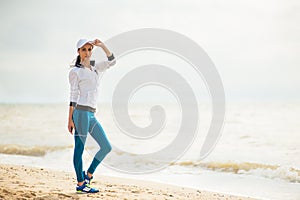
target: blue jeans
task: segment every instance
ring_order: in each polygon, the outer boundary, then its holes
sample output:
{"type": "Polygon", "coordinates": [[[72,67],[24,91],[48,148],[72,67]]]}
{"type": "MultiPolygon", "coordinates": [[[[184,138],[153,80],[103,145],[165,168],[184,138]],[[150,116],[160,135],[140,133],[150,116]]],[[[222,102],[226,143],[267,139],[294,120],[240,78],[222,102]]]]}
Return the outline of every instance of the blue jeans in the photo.
{"type": "Polygon", "coordinates": [[[74,166],[76,173],[78,183],[84,181],[83,171],[82,156],[88,132],[92,136],[99,145],[101,149],[96,153],[94,158],[88,170],[89,173],[93,174],[95,170],[104,158],[112,149],[110,144],[107,138],[105,133],[100,124],[95,117],[93,112],[86,111],[77,109],[74,109],[73,114],[73,119],[75,127],[75,134],[74,132],[75,143],[73,161],[74,166]]]}

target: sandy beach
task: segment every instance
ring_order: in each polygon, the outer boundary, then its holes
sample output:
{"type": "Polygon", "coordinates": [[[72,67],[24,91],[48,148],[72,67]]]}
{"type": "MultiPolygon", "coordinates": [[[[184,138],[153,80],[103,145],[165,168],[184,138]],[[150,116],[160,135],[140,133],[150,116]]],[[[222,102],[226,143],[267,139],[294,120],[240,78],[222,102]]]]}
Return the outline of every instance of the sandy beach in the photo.
{"type": "Polygon", "coordinates": [[[241,200],[249,200],[254,198],[241,197],[225,194],[216,193],[181,187],[170,185],[151,182],[113,177],[96,177],[93,186],[99,188],[100,192],[96,194],[75,194],[75,186],[76,182],[73,174],[69,172],[57,171],[41,168],[37,168],[14,165],[0,165],[0,199],[123,199],[121,200],[130,199],[216,199],[220,200],[224,199],[241,200]]]}

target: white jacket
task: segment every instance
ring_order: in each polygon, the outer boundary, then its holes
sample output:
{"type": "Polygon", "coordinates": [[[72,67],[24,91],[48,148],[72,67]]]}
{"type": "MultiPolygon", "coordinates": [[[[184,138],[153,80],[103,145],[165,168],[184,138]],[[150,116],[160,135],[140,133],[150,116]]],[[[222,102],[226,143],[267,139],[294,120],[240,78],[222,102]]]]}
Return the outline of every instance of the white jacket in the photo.
{"type": "Polygon", "coordinates": [[[73,106],[77,104],[87,106],[94,108],[96,108],[97,102],[97,98],[99,94],[98,91],[100,79],[100,72],[102,72],[114,65],[115,65],[116,61],[114,57],[113,59],[109,61],[102,61],[98,63],[97,62],[94,68],[92,65],[92,70],[88,68],[82,66],[80,67],[76,67],[76,66],[71,69],[69,73],[70,93],[70,105],[72,104],[73,106]]]}

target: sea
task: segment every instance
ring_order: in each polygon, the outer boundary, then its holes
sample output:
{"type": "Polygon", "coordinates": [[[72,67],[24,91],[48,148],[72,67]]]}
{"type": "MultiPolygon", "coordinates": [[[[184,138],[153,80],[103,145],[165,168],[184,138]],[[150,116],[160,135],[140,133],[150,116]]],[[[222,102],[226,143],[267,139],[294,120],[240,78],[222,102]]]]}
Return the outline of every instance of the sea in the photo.
{"type": "MultiPolygon", "coordinates": [[[[143,159],[143,155],[154,153],[159,151],[174,141],[182,122],[181,109],[179,105],[164,103],[160,105],[164,110],[166,117],[160,132],[147,138],[134,137],[122,129],[115,116],[112,105],[103,103],[98,105],[96,115],[113,147],[112,151],[98,167],[94,176],[100,179],[102,175],[146,180],[205,190],[264,199],[277,200],[300,200],[300,102],[241,102],[227,103],[225,119],[220,136],[213,150],[204,158],[200,156],[200,151],[211,122],[213,112],[210,104],[205,102],[199,102],[198,107],[199,115],[197,131],[193,139],[180,156],[172,160],[167,160],[167,164],[163,166],[156,162],[149,163],[149,159],[143,159]],[[144,166],[149,166],[152,170],[143,173],[144,166]],[[131,169],[126,171],[120,169],[131,169]]],[[[0,164],[12,164],[47,168],[72,172],[75,176],[73,165],[73,159],[74,137],[67,131],[68,111],[68,104],[56,103],[58,104],[0,104],[0,164]]],[[[151,109],[154,105],[150,103],[134,103],[127,107],[129,117],[133,124],[141,128],[146,127],[154,121],[151,109]]],[[[92,160],[95,150],[99,148],[89,135],[83,157],[85,169],[92,160]]]]}

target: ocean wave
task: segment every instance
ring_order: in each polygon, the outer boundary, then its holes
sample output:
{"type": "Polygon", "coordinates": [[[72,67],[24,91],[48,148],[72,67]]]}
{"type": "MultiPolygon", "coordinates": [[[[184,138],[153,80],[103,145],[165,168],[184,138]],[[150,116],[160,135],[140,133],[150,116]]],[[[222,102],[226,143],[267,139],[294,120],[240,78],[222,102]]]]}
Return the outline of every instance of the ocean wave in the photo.
{"type": "Polygon", "coordinates": [[[206,162],[208,163],[200,162],[186,161],[184,162],[173,163],[170,165],[176,165],[180,166],[198,168],[202,168],[214,171],[227,172],[238,174],[243,174],[254,175],[272,179],[280,179],[295,183],[300,183],[300,169],[292,168],[294,167],[265,164],[258,163],[242,162],[238,163],[230,162],[206,162]]]}
{"type": "Polygon", "coordinates": [[[0,153],[5,154],[21,155],[32,156],[43,156],[50,152],[62,150],[69,148],[72,148],[72,146],[28,146],[13,144],[4,144],[0,145],[0,153]]]}

